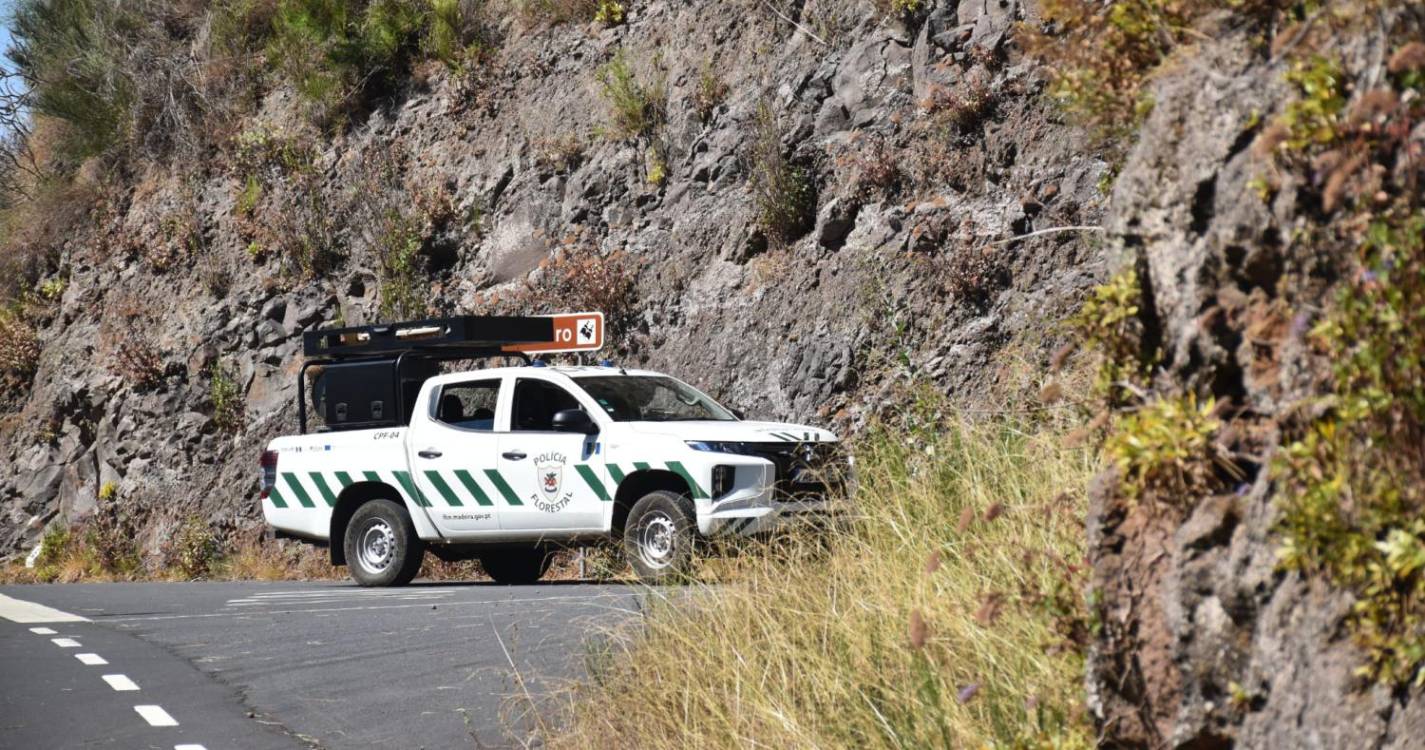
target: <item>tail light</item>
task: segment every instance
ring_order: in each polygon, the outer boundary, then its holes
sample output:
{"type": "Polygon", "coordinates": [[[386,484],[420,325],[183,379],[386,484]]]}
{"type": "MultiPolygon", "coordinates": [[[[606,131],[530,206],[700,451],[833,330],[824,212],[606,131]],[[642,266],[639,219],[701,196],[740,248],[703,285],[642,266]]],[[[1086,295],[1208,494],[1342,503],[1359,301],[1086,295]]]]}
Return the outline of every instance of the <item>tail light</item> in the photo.
{"type": "Polygon", "coordinates": [[[278,452],[267,450],[262,453],[260,460],[261,473],[260,478],[260,499],[266,499],[271,489],[275,486],[277,474],[278,452]]]}

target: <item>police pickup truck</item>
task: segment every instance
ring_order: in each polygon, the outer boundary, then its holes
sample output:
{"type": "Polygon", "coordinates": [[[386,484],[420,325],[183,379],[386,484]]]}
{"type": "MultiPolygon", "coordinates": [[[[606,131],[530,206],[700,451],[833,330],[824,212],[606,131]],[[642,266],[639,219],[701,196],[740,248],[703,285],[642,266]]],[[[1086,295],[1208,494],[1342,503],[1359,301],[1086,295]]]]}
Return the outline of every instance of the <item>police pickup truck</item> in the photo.
{"type": "MultiPolygon", "coordinates": [[[[415,578],[427,550],[443,560],[477,559],[497,583],[529,583],[546,574],[554,549],[611,541],[620,542],[633,569],[646,582],[662,582],[686,574],[694,548],[709,537],[769,533],[804,515],[821,515],[843,479],[844,459],[835,434],[806,425],[745,421],[695,388],[667,374],[609,366],[547,366],[527,353],[557,351],[569,332],[556,329],[556,317],[460,317],[314,331],[304,335],[305,362],[298,381],[301,434],[273,439],[261,456],[261,504],[266,521],[280,534],[328,544],[333,565],[345,565],[362,586],[400,586],[415,578]],[[517,358],[523,366],[443,371],[443,364],[502,358],[517,358]],[[308,391],[317,426],[308,430],[308,391]]],[[[595,330],[602,343],[602,316],[588,313],[578,337],[595,330]]]]}

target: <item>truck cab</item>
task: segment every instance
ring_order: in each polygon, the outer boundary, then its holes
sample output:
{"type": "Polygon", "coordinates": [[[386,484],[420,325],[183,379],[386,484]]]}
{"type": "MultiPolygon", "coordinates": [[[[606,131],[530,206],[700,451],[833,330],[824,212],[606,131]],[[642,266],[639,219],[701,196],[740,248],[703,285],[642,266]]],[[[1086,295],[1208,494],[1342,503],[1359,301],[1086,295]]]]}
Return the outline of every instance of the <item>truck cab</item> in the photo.
{"type": "Polygon", "coordinates": [[[434,373],[425,357],[402,352],[404,368],[379,365],[364,375],[349,365],[385,360],[326,358],[323,375],[337,378],[324,386],[314,381],[315,407],[327,418],[321,430],[273,440],[263,455],[262,507],[267,522],[281,533],[329,543],[333,563],[347,566],[362,585],[401,585],[414,577],[425,550],[446,560],[477,559],[496,581],[514,583],[535,581],[547,571],[551,554],[557,547],[618,542],[640,578],[654,583],[685,575],[698,542],[726,535],[763,535],[806,517],[824,515],[844,479],[846,461],[832,432],[810,426],[745,420],[687,383],[662,373],[605,366],[546,366],[536,360],[517,366],[434,373]],[[338,380],[365,378],[368,391],[338,380]],[[396,423],[371,426],[374,413],[396,423]]]}

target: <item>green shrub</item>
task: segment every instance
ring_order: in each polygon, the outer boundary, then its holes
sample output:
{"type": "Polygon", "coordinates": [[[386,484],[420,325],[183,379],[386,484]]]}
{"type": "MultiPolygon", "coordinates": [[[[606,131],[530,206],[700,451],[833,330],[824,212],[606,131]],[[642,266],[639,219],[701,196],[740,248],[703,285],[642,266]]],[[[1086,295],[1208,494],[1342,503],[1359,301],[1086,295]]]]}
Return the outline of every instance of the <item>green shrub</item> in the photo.
{"type": "Polygon", "coordinates": [[[1194,500],[1220,487],[1217,474],[1219,468],[1230,468],[1228,461],[1220,454],[1212,440],[1222,424],[1213,414],[1215,403],[1211,398],[1199,405],[1193,396],[1154,399],[1124,416],[1105,443],[1104,454],[1119,467],[1123,491],[1130,499],[1148,496],[1187,501],[1194,500]]]}
{"type": "Polygon", "coordinates": [[[455,66],[462,62],[472,47],[485,43],[458,0],[279,0],[267,49],[270,56],[303,96],[318,106],[319,114],[335,114],[344,107],[360,103],[363,98],[390,90],[413,62],[423,55],[455,66]]]}
{"type": "Polygon", "coordinates": [[[1331,59],[1318,55],[1294,64],[1287,74],[1287,80],[1298,89],[1299,95],[1289,102],[1279,120],[1286,132],[1284,147],[1299,153],[1310,147],[1324,147],[1334,142],[1338,136],[1339,119],[1346,105],[1343,75],[1339,63],[1331,59]]]}
{"type": "Polygon", "coordinates": [[[464,34],[465,20],[460,0],[431,0],[430,20],[422,44],[423,50],[432,57],[448,64],[454,64],[464,51],[464,34]]]}
{"type": "Polygon", "coordinates": [[[220,551],[217,538],[205,520],[198,516],[194,515],[188,517],[169,537],[162,552],[168,571],[186,580],[194,580],[210,576],[217,562],[220,551]]]}
{"type": "Polygon", "coordinates": [[[610,108],[610,121],[609,134],[617,138],[652,138],[666,121],[666,90],[661,76],[647,83],[639,80],[630,65],[624,51],[620,48],[609,62],[600,68],[596,76],[603,95],[610,108]]]}
{"type": "Polygon", "coordinates": [[[262,194],[262,186],[255,175],[249,175],[246,180],[236,203],[235,209],[239,215],[246,216],[251,215],[257,206],[262,194]]]}
{"type": "Polygon", "coordinates": [[[766,101],[759,103],[756,113],[748,167],[750,174],[749,188],[753,195],[757,224],[772,247],[782,247],[804,234],[811,228],[814,217],[816,197],[810,179],[804,170],[785,157],[782,146],[782,133],[775,113],[766,101]]]}
{"type": "Polygon", "coordinates": [[[377,253],[380,263],[380,313],[383,320],[397,320],[423,317],[427,311],[427,296],[424,281],[426,264],[422,252],[424,240],[418,223],[395,208],[387,209],[382,219],[382,229],[377,242],[377,253]]]}
{"type": "Polygon", "coordinates": [[[1327,316],[1310,335],[1333,365],[1332,392],[1322,404],[1327,412],[1280,451],[1272,470],[1285,489],[1279,501],[1284,542],[1279,556],[1285,569],[1322,573],[1357,596],[1349,621],[1354,639],[1369,656],[1361,673],[1385,683],[1425,685],[1425,545],[1425,496],[1418,440],[1425,427],[1425,291],[1425,211],[1387,213],[1371,222],[1361,249],[1365,270],[1341,289],[1327,316]]]}
{"type": "Polygon", "coordinates": [[[1111,406],[1119,406],[1134,398],[1135,387],[1143,382],[1152,363],[1152,355],[1144,353],[1143,326],[1139,317],[1143,296],[1136,270],[1130,266],[1119,272],[1107,282],[1094,288],[1082,307],[1067,323],[1083,343],[1100,357],[1094,385],[1095,395],[1111,406]]]}
{"type": "Polygon", "coordinates": [[[1041,7],[1041,23],[1021,25],[1017,36],[1028,52],[1042,63],[1050,82],[1047,92],[1069,112],[1106,139],[1126,145],[1126,139],[1150,113],[1154,103],[1143,86],[1179,46],[1202,36],[1193,26],[1200,18],[1226,9],[1237,17],[1238,22],[1260,20],[1288,5],[1277,0],[1170,0],[1047,0],[1041,7]]]}
{"type": "Polygon", "coordinates": [[[622,3],[615,0],[597,0],[597,6],[595,10],[594,20],[598,23],[608,26],[614,26],[622,24],[625,19],[625,9],[622,3]]]}
{"type": "Polygon", "coordinates": [[[246,419],[246,408],[241,388],[230,371],[218,363],[214,363],[208,371],[210,401],[212,405],[212,419],[215,426],[220,430],[227,433],[234,433],[241,429],[246,419]]]}
{"type": "Polygon", "coordinates": [[[333,269],[346,256],[341,237],[351,211],[343,204],[333,205],[320,183],[320,175],[304,171],[294,175],[270,203],[281,208],[266,215],[268,221],[262,228],[256,241],[258,246],[275,254],[284,264],[286,272],[301,280],[315,279],[333,269]]]}
{"type": "Polygon", "coordinates": [[[35,113],[56,118],[67,123],[61,143],[62,155],[76,160],[103,153],[125,139],[136,94],[125,47],[126,40],[139,36],[145,22],[136,3],[119,3],[102,0],[20,0],[14,7],[11,56],[19,70],[34,87],[30,105],[35,113]]]}
{"type": "Polygon", "coordinates": [[[335,109],[347,95],[347,88],[355,84],[360,72],[354,54],[357,20],[352,18],[351,4],[343,0],[283,0],[279,3],[268,48],[268,56],[302,96],[325,109],[335,109]]]}
{"type": "Polygon", "coordinates": [[[124,576],[130,576],[138,571],[141,564],[137,540],[138,528],[131,515],[125,512],[121,496],[99,501],[93,514],[84,525],[83,544],[94,573],[124,576]]]}
{"type": "Polygon", "coordinates": [[[697,86],[694,92],[693,101],[693,107],[699,121],[705,123],[709,122],[719,106],[724,102],[729,91],[729,85],[717,74],[710,59],[703,66],[699,74],[697,86]]]}

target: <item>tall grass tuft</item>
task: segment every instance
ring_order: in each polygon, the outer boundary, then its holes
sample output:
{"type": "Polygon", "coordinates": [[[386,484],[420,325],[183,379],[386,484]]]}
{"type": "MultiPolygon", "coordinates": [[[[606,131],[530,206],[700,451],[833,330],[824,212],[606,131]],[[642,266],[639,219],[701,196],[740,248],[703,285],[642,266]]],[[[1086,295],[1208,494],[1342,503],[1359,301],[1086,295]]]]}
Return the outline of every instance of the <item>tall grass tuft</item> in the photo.
{"type": "Polygon", "coordinates": [[[1078,648],[1086,629],[1078,570],[1083,551],[1082,492],[1093,465],[1087,451],[1069,449],[1051,433],[1032,434],[1004,423],[985,425],[953,424],[939,432],[878,429],[857,445],[857,519],[827,540],[794,541],[730,561],[719,585],[659,597],[642,620],[589,659],[590,678],[572,691],[568,726],[554,734],[553,747],[727,748],[954,747],[1089,747],[1093,742],[1078,702],[1083,678],[1078,648]]]}

